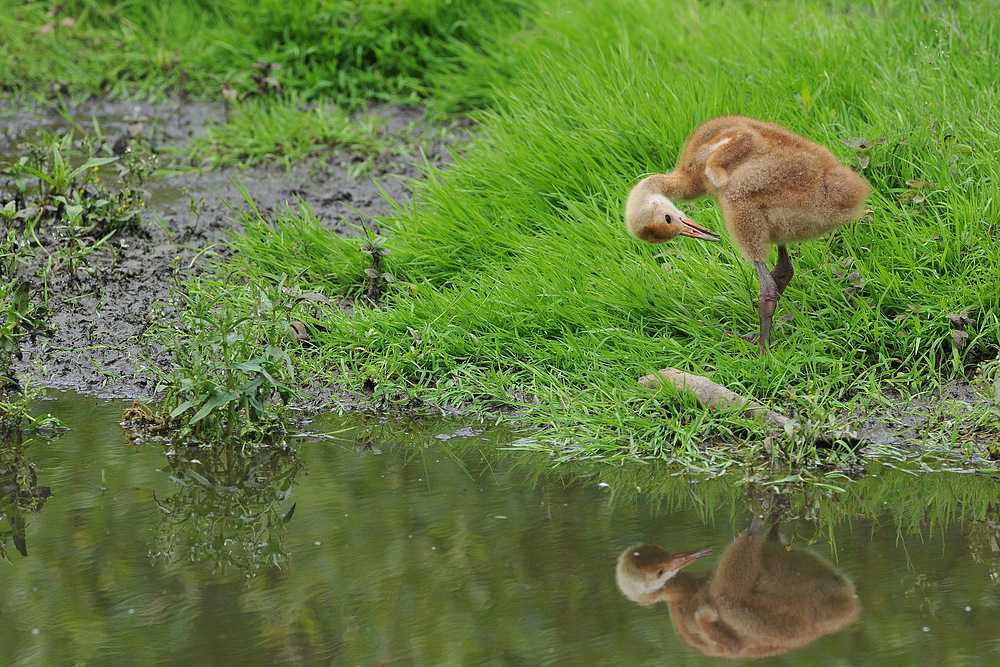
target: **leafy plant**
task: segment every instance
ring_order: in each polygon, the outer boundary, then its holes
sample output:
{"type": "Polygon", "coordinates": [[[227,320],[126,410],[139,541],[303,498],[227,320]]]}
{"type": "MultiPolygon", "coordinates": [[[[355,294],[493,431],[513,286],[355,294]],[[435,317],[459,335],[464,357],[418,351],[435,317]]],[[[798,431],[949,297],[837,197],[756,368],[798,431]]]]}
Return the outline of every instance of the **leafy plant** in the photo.
{"type": "Polygon", "coordinates": [[[274,343],[288,336],[287,319],[282,327],[280,310],[272,308],[258,313],[238,313],[228,305],[243,287],[237,287],[212,299],[198,291],[180,291],[180,299],[184,307],[176,322],[160,328],[160,336],[173,354],[172,371],[163,373],[156,392],[166,391],[164,407],[170,419],[179,422],[181,436],[196,436],[208,441],[236,438],[247,443],[263,441],[280,431],[282,409],[293,393],[294,374],[289,356],[274,343]]]}
{"type": "Polygon", "coordinates": [[[813,394],[800,395],[793,392],[790,397],[794,402],[794,416],[785,423],[784,429],[787,440],[775,443],[774,452],[781,455],[787,462],[792,470],[796,470],[834,463],[842,464],[853,456],[852,450],[859,444],[856,435],[843,427],[843,418],[828,407],[831,402],[813,394]]]}
{"type": "Polygon", "coordinates": [[[363,253],[371,257],[372,266],[364,270],[368,280],[364,293],[366,298],[373,306],[381,303],[381,299],[386,289],[394,280],[393,275],[382,268],[382,258],[390,256],[390,250],[384,246],[388,238],[380,235],[377,223],[371,228],[365,223],[364,228],[364,236],[361,240],[359,249],[363,253]]]}

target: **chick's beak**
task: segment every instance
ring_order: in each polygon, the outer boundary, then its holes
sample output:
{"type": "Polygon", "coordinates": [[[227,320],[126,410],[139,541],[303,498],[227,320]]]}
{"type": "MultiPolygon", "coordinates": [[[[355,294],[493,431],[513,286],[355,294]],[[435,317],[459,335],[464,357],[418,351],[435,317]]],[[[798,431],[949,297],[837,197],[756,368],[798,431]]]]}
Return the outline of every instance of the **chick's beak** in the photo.
{"type": "Polygon", "coordinates": [[[678,221],[682,229],[679,235],[709,241],[719,241],[719,236],[717,233],[704,227],[684,216],[678,216],[678,221]]]}
{"type": "Polygon", "coordinates": [[[711,547],[707,547],[696,551],[677,554],[673,555],[669,563],[668,570],[677,571],[698,559],[711,555],[713,551],[711,547]]]}

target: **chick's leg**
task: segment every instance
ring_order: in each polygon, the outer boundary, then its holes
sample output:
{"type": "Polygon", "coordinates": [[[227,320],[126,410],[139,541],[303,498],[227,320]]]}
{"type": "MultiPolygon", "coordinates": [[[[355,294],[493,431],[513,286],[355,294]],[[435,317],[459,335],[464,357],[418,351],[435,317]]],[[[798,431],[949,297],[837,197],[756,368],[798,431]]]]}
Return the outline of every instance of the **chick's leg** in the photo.
{"type": "Polygon", "coordinates": [[[758,294],[758,302],[760,326],[758,341],[761,356],[766,356],[768,349],[773,317],[780,294],[776,281],[768,270],[765,261],[755,261],[754,265],[757,271],[760,285],[760,290],[758,294]]]}
{"type": "Polygon", "coordinates": [[[794,272],[786,246],[780,245],[778,248],[778,259],[774,268],[770,273],[775,282],[778,294],[781,295],[787,286],[793,276],[794,272]]]}

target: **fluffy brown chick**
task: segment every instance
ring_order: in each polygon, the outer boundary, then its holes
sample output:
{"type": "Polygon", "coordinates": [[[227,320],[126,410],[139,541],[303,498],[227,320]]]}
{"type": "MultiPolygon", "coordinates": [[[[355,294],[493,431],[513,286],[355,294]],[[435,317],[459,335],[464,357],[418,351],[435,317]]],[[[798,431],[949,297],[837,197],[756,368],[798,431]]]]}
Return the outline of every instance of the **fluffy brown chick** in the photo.
{"type": "Polygon", "coordinates": [[[760,284],[758,299],[760,330],[758,340],[762,355],[767,352],[776,302],[792,278],[793,270],[786,247],[788,243],[812,239],[863,215],[871,188],[864,179],[839,162],[828,149],[776,124],[739,116],[726,116],[713,119],[696,128],[684,145],[676,170],[668,174],[655,174],[643,179],[633,188],[626,203],[625,222],[632,236],[651,243],[662,243],[680,235],[716,241],[715,233],[689,220],[671,200],[688,200],[708,193],[722,210],[728,234],[744,257],[755,266],[760,284]],[[771,272],[766,265],[770,244],[778,245],[778,261],[771,272]]]}

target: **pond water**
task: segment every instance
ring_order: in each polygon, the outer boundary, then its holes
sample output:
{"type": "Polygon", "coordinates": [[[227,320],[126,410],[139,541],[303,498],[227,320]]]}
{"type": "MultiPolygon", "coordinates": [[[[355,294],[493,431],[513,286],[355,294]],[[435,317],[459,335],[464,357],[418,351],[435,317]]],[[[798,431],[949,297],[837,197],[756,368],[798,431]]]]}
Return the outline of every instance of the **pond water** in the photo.
{"type": "MultiPolygon", "coordinates": [[[[912,474],[872,464],[869,476],[845,487],[774,493],[719,481],[695,483],[645,467],[639,474],[615,467],[550,469],[531,454],[497,451],[512,434],[452,421],[325,417],[303,426],[312,434],[289,439],[294,451],[271,450],[248,457],[130,444],[118,423],[125,404],[59,393],[38,408],[60,417],[71,429],[51,439],[35,438],[7,448],[0,469],[0,538],[8,562],[0,562],[0,665],[143,664],[520,665],[613,665],[716,664],[752,654],[774,654],[753,662],[766,665],[999,664],[1000,595],[996,480],[982,475],[912,474]],[[713,548],[671,580],[674,603],[635,604],[618,589],[615,567],[620,553],[629,565],[638,544],[654,544],[676,553],[713,548]],[[774,512],[757,534],[740,537],[761,501],[774,512]],[[757,572],[753,596],[745,573],[757,572]],[[17,487],[18,474],[34,492],[17,487]]],[[[635,584],[625,566],[622,589],[635,584]]]]}

